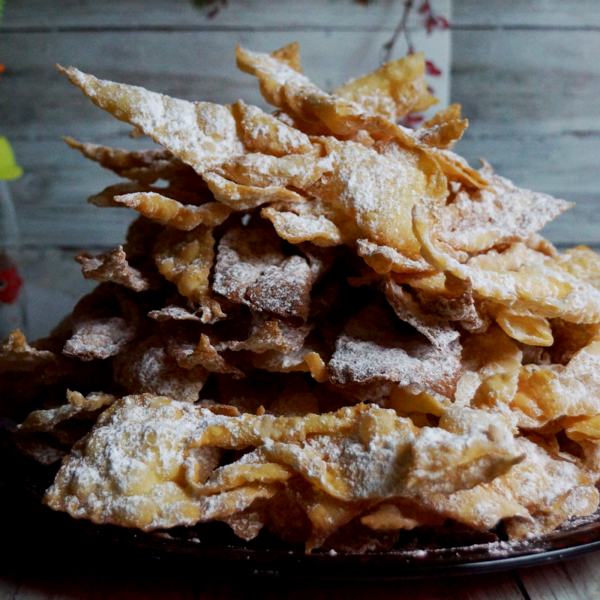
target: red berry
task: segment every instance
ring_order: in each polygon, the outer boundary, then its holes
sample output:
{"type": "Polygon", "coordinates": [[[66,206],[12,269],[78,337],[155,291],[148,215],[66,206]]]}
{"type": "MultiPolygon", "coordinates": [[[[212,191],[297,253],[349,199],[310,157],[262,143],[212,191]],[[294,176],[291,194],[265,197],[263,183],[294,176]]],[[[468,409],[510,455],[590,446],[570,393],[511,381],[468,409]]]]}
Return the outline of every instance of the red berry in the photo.
{"type": "Polygon", "coordinates": [[[429,2],[427,1],[420,6],[420,7],[418,11],[419,14],[423,14],[430,13],[431,11],[431,7],[429,2]]]}
{"type": "Polygon", "coordinates": [[[432,61],[426,59],[425,63],[426,69],[426,73],[429,75],[435,76],[439,76],[443,73],[442,72],[432,61]]]}

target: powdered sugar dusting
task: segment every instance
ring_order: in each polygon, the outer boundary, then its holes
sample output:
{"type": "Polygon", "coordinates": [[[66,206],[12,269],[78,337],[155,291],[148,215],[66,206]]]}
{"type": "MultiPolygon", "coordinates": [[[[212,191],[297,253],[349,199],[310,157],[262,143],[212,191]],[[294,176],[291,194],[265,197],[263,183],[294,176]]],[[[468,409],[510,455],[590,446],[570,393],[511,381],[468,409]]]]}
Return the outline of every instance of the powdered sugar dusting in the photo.
{"type": "MultiPolygon", "coordinates": [[[[240,101],[230,106],[180,100],[132,86],[100,80],[74,69],[59,69],[96,104],[163,145],[165,151],[137,154],[68,141],[90,158],[137,183],[113,186],[91,199],[99,206],[125,205],[145,215],[132,232],[136,243],[103,256],[80,256],[88,275],[104,282],[55,335],[32,348],[17,331],[0,348],[1,367],[28,402],[39,390],[71,380],[71,372],[106,373],[106,381],[134,397],[69,395],[70,405],[31,413],[18,434],[27,437],[42,432],[69,446],[102,410],[95,427],[72,448],[47,496],[47,503],[78,518],[148,530],[217,519],[228,523],[237,535],[250,540],[268,520],[301,521],[299,536],[309,550],[321,546],[347,549],[342,539],[358,526],[369,529],[361,551],[380,548],[380,536],[391,540],[398,530],[454,520],[475,530],[488,531],[501,520],[508,537],[525,539],[552,531],[568,518],[590,516],[598,507],[600,383],[600,257],[583,246],[561,255],[534,232],[568,207],[569,203],[517,187],[494,174],[488,164],[478,172],[448,149],[467,127],[453,106],[416,132],[395,124],[411,103],[430,104],[423,77],[423,56],[409,56],[328,95],[301,74],[297,43],[268,54],[237,49],[238,67],[258,77],[262,95],[281,111],[275,116],[240,101]],[[372,287],[345,299],[346,285],[372,287]],[[149,188],[159,176],[167,179],[169,188],[149,188]],[[77,360],[105,362],[96,372],[77,360]],[[344,252],[325,250],[344,243],[344,252]],[[245,389],[232,379],[245,377],[245,389]]],[[[498,544],[499,555],[511,546],[498,544]]]]}
{"type": "Polygon", "coordinates": [[[312,86],[310,80],[305,76],[291,67],[283,61],[274,58],[267,54],[244,49],[243,51],[252,61],[256,66],[258,72],[267,74],[278,84],[282,86],[288,82],[292,82],[297,85],[305,85],[312,86]]]}
{"type": "Polygon", "coordinates": [[[427,340],[416,337],[405,336],[401,338],[394,333],[394,326],[388,315],[374,305],[364,310],[352,319],[336,343],[336,350],[329,364],[332,381],[342,386],[351,382],[362,383],[376,381],[393,382],[403,387],[413,386],[421,390],[429,389],[444,394],[451,390],[458,377],[460,369],[460,345],[450,342],[444,351],[440,351],[427,340]]]}
{"type": "Polygon", "coordinates": [[[527,518],[535,511],[549,511],[558,499],[579,486],[589,485],[590,481],[584,472],[575,465],[566,461],[554,459],[543,449],[525,438],[518,438],[516,442],[517,450],[523,453],[525,459],[505,474],[486,484],[480,485],[470,490],[461,491],[447,496],[433,497],[427,500],[428,504],[447,517],[461,522],[466,521],[473,527],[484,530],[493,527],[500,519],[515,516],[527,518]]]}
{"type": "Polygon", "coordinates": [[[119,119],[139,127],[144,133],[169,150],[200,173],[234,155],[244,153],[244,147],[237,135],[236,122],[229,107],[205,102],[190,102],[173,98],[138,87],[101,80],[71,67],[64,71],[73,83],[79,86],[94,103],[113,114],[119,119]]]}
{"type": "Polygon", "coordinates": [[[418,497],[442,490],[447,493],[470,485],[471,478],[476,481],[486,477],[482,472],[490,464],[484,466],[473,461],[472,472],[457,478],[453,470],[459,460],[475,456],[473,449],[479,447],[480,455],[488,456],[498,465],[505,462],[505,470],[518,459],[512,436],[503,423],[492,418],[479,426],[457,434],[438,428],[425,428],[415,431],[409,420],[397,417],[394,411],[372,408],[358,417],[357,426],[343,436],[315,436],[299,446],[266,440],[260,450],[266,457],[287,464],[334,497],[346,500],[363,500],[418,497]],[[503,430],[503,442],[492,441],[487,433],[492,425],[503,430]],[[427,465],[432,461],[436,463],[435,468],[427,465]]]}
{"type": "Polygon", "coordinates": [[[390,158],[360,144],[352,142],[336,143],[332,141],[329,145],[329,155],[333,163],[333,171],[331,175],[323,178],[307,191],[313,195],[328,203],[334,199],[343,213],[353,215],[363,235],[373,242],[393,248],[414,260],[420,259],[418,243],[412,232],[412,207],[425,193],[427,183],[424,174],[406,160],[390,158]]]}
{"type": "Polygon", "coordinates": [[[54,509],[66,510],[76,518],[86,517],[98,523],[108,522],[150,529],[191,523],[198,519],[199,510],[184,488],[175,481],[184,460],[185,443],[197,426],[197,410],[190,405],[148,396],[129,396],[116,403],[102,415],[94,429],[77,446],[63,464],[55,482],[46,495],[45,501],[54,509]]]}
{"type": "Polygon", "coordinates": [[[563,200],[558,200],[548,195],[518,188],[507,179],[494,175],[489,178],[493,187],[488,190],[479,190],[470,196],[465,192],[459,192],[454,202],[439,210],[439,222],[441,238],[454,248],[470,251],[481,251],[501,243],[526,240],[550,221],[573,205],[563,200]]]}
{"type": "Polygon", "coordinates": [[[241,227],[231,229],[222,237],[218,248],[213,289],[233,301],[243,303],[257,311],[270,313],[284,318],[297,317],[307,320],[310,300],[309,295],[314,277],[306,259],[299,256],[287,256],[283,253],[279,238],[273,233],[269,234],[264,228],[241,227]]]}

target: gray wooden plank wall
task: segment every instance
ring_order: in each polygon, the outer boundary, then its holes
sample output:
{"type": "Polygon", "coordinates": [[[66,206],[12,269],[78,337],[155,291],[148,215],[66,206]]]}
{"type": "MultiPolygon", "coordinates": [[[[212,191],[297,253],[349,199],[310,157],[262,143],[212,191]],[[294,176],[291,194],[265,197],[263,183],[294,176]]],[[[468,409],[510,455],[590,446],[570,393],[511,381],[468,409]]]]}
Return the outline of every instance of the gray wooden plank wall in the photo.
{"type": "MultiPolygon", "coordinates": [[[[100,77],[134,84],[177,97],[223,103],[243,100],[266,107],[254,79],[236,69],[233,51],[238,42],[258,50],[271,50],[294,40],[300,41],[304,66],[316,83],[327,89],[378,67],[382,45],[389,39],[403,8],[400,0],[386,1],[363,7],[349,0],[316,0],[301,14],[293,0],[260,2],[234,0],[213,19],[206,19],[206,13],[193,8],[188,0],[166,3],[156,0],[145,2],[54,2],[9,0],[0,29],[0,55],[7,68],[3,76],[6,92],[0,91],[0,115],[10,115],[10,120],[1,124],[27,174],[12,186],[25,245],[113,245],[121,241],[132,214],[118,209],[100,211],[85,204],[85,198],[118,179],[94,166],[58,142],[63,134],[116,147],[138,148],[149,141],[128,139],[131,128],[95,107],[54,70],[54,63],[73,64],[100,77]]],[[[448,5],[447,0],[438,0],[438,4],[448,5]]]]}
{"type": "MultiPolygon", "coordinates": [[[[117,209],[100,211],[82,202],[87,195],[116,180],[57,143],[61,134],[127,148],[140,147],[144,142],[127,139],[129,128],[96,108],[52,70],[53,62],[73,63],[102,77],[126,81],[180,97],[227,102],[241,97],[264,106],[253,79],[236,71],[231,49],[239,42],[261,49],[271,49],[294,39],[300,40],[304,64],[317,83],[327,88],[377,66],[377,54],[395,24],[402,3],[398,0],[380,0],[363,7],[348,0],[314,0],[301,12],[292,0],[231,0],[212,21],[186,1],[82,1],[8,0],[0,30],[0,57],[7,66],[0,89],[0,128],[10,138],[27,175],[12,187],[26,245],[67,247],[114,244],[121,240],[131,215],[117,209]]],[[[548,227],[546,234],[561,247],[581,243],[600,245],[596,199],[600,191],[598,172],[600,157],[600,79],[600,13],[594,0],[563,2],[559,0],[481,2],[456,0],[453,5],[453,50],[452,99],[461,103],[472,125],[457,149],[474,164],[479,156],[487,158],[500,173],[525,186],[576,201],[578,206],[548,227]]]]}

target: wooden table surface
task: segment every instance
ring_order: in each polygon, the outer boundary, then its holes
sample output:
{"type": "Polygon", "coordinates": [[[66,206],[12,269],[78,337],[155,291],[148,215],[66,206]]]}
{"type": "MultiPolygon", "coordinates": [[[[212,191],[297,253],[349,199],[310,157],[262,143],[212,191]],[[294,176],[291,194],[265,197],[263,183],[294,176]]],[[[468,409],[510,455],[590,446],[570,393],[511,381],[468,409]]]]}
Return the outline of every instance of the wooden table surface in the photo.
{"type": "Polygon", "coordinates": [[[553,565],[503,573],[412,582],[357,582],[257,579],[228,577],[213,578],[201,569],[184,571],[162,568],[159,563],[140,566],[112,565],[108,556],[105,564],[83,565],[73,569],[66,563],[58,568],[54,562],[33,567],[25,562],[17,564],[11,559],[0,566],[0,600],[160,600],[243,600],[257,598],[268,600],[401,600],[593,600],[600,597],[600,553],[553,565]]]}
{"type": "Polygon", "coordinates": [[[162,565],[158,559],[139,561],[132,557],[131,562],[115,564],[108,555],[102,563],[87,563],[74,547],[70,556],[52,557],[50,547],[42,557],[38,548],[31,548],[29,553],[23,547],[0,562],[0,600],[97,600],[106,599],[157,600],[161,599],[178,600],[243,600],[253,598],[296,600],[353,600],[357,599],[380,600],[397,599],[424,600],[592,600],[600,597],[600,552],[541,567],[535,567],[499,573],[414,581],[381,582],[373,581],[322,581],[256,578],[228,576],[210,576],[199,563],[197,568],[180,569],[172,565],[162,565]]]}
{"type": "Polygon", "coordinates": [[[181,558],[159,558],[139,550],[133,550],[105,539],[96,539],[64,528],[62,517],[39,505],[37,498],[17,490],[0,487],[0,514],[2,518],[3,555],[0,561],[0,600],[238,600],[257,598],[269,600],[594,600],[600,597],[600,552],[542,566],[489,574],[448,577],[418,581],[332,581],[255,577],[216,573],[199,559],[181,558]]]}

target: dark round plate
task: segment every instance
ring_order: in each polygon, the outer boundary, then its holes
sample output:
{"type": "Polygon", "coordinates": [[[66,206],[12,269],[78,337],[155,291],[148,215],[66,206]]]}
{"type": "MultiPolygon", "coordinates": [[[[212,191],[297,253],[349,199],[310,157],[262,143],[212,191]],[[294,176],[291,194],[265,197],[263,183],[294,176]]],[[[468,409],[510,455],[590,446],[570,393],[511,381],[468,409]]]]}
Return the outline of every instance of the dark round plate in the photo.
{"type": "Polygon", "coordinates": [[[44,556],[72,556],[75,548],[87,561],[104,560],[110,555],[112,561],[135,559],[139,561],[159,559],[182,566],[186,564],[201,565],[204,572],[243,575],[326,579],[372,579],[383,580],[416,579],[453,575],[478,574],[554,562],[600,549],[600,511],[591,517],[570,521],[551,534],[519,542],[498,541],[485,543],[486,535],[449,531],[447,535],[440,531],[422,532],[414,538],[408,531],[401,546],[384,553],[343,554],[332,552],[314,552],[308,555],[301,548],[285,545],[266,533],[247,543],[234,536],[228,526],[219,522],[190,528],[177,528],[168,531],[148,533],[111,526],[97,526],[83,520],[75,520],[62,513],[57,513],[40,504],[41,496],[52,480],[57,467],[45,467],[12,451],[5,446],[0,454],[0,514],[10,516],[4,523],[3,540],[31,551],[30,537],[36,535],[36,547],[43,548],[44,556]]]}

